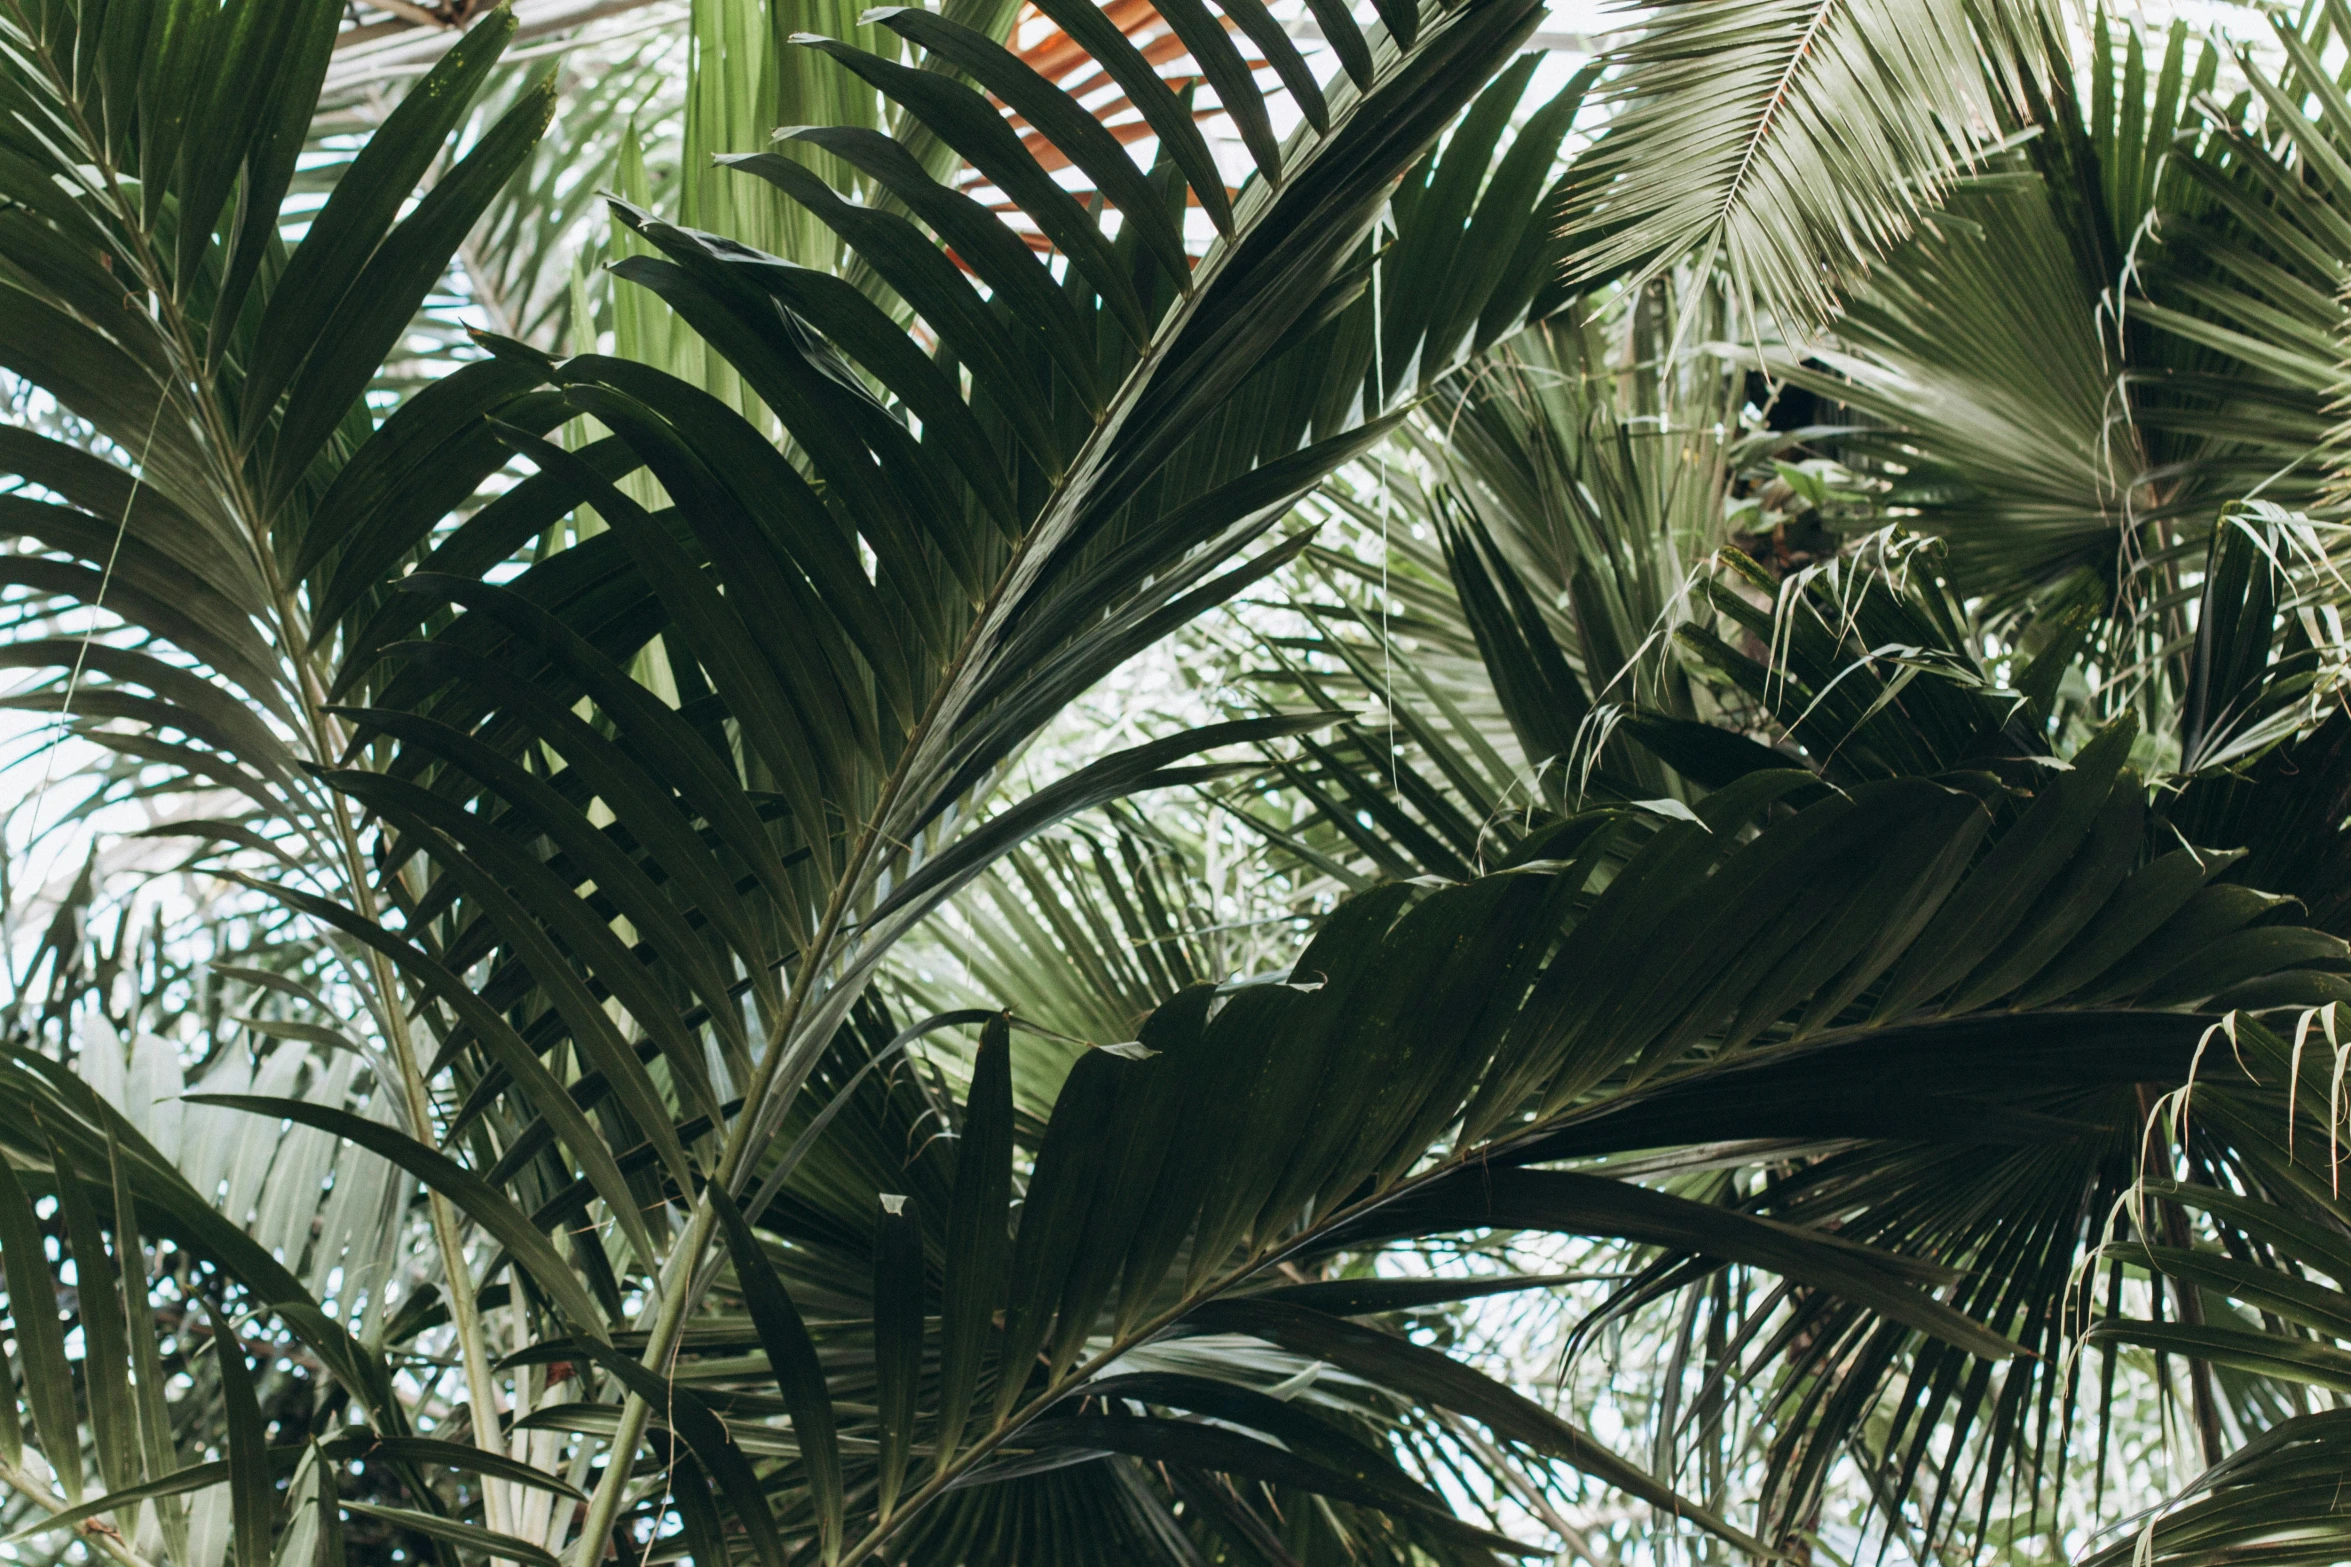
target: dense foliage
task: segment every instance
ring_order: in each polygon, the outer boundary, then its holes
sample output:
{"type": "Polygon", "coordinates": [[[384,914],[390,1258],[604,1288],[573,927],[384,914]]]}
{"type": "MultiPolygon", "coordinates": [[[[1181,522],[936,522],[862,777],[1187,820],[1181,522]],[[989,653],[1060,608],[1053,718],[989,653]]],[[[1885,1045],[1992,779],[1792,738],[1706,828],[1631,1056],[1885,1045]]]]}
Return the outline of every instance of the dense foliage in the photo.
{"type": "Polygon", "coordinates": [[[0,606],[13,753],[0,1070],[0,1557],[182,1567],[406,1560],[1017,1566],[1678,1561],[2351,1562],[2351,1206],[2341,1194],[2351,967],[2351,785],[2338,420],[2351,214],[2351,15],[2328,3],[2245,44],[2009,0],[1665,0],[1572,77],[1536,49],[1537,0],[966,0],[862,13],[826,0],[695,0],[571,15],[304,0],[0,0],[0,606]]]}

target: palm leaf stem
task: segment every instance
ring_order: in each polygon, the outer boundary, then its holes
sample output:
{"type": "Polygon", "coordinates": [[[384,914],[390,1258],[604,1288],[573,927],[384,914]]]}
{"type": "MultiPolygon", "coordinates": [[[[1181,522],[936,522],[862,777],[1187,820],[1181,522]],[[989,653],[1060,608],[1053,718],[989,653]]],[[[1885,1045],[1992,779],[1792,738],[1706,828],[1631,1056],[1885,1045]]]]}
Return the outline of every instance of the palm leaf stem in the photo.
{"type": "Polygon", "coordinates": [[[1721,249],[1720,235],[1733,218],[1763,149],[1768,144],[1793,88],[1809,64],[1816,41],[1836,7],[1835,0],[1822,0],[1816,5],[1771,92],[1744,141],[1741,156],[1714,214],[1713,233],[1698,272],[1702,275],[1710,270],[1721,249]]]}
{"type": "MultiPolygon", "coordinates": [[[[80,1523],[73,1535],[87,1549],[101,1553],[122,1567],[160,1567],[140,1553],[100,1519],[92,1518],[80,1523]]],[[[26,1498],[53,1516],[75,1510],[75,1504],[51,1495],[48,1486],[23,1469],[0,1460],[0,1487],[12,1495],[26,1498]]]]}

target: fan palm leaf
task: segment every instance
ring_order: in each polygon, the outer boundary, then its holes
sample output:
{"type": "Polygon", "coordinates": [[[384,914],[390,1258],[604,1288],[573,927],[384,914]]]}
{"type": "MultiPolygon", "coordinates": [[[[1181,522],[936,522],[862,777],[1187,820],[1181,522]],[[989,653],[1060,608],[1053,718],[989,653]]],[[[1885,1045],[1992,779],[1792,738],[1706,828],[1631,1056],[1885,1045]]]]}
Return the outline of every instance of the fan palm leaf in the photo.
{"type": "Polygon", "coordinates": [[[2062,60],[2019,74],[2011,115],[2037,132],[2000,170],[1960,181],[1937,219],[1889,255],[1831,333],[1792,339],[1773,370],[1859,416],[1858,427],[1815,431],[1824,444],[1889,476],[1889,503],[1916,508],[1922,525],[1949,540],[1956,581],[2001,609],[2080,594],[2130,606],[2156,642],[2181,637],[2176,595],[2225,503],[2250,493],[2293,508],[2318,498],[2333,360],[2334,286],[2304,227],[2327,224],[2340,197],[2325,186],[2331,120],[2321,98],[2309,117],[2288,102],[2311,68],[2309,39],[2285,27],[2283,73],[2239,60],[2269,110],[2266,135],[2234,123],[2211,98],[2223,51],[2176,25],[2154,58],[2137,28],[2100,21],[2082,93],[2062,60]]]}

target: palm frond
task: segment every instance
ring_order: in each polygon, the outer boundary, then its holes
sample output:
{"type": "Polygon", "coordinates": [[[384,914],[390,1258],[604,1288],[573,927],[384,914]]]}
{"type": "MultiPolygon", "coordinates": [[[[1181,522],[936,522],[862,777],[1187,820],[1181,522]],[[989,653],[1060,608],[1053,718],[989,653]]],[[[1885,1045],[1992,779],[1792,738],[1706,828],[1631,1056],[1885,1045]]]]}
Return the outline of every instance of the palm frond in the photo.
{"type": "Polygon", "coordinates": [[[2172,1156],[2182,1179],[2149,1168],[2112,1220],[2110,1311],[2089,1329],[2088,1342],[2183,1357],[2198,1369],[2198,1419],[2205,1425],[2208,1468],[2162,1508],[2121,1528],[2089,1560],[2102,1564],[2139,1561],[2182,1567],[2257,1554],[2268,1560],[2317,1562],[2341,1555],[2351,1534],[2351,1514],[2321,1476],[2339,1472],[2345,1449],[2343,1413],[2320,1402],[2351,1387],[2348,1213],[2339,1193],[2341,1031],[2336,1007],[2300,1017],[2283,1035],[2251,1017],[2232,1021],[2237,1046],[2266,1092],[2225,1081],[2198,1085],[2167,1102],[2158,1149],[2172,1156]],[[2238,1442],[2223,1458],[2210,1440],[2224,1417],[2238,1442]],[[2217,1134],[2231,1149],[2227,1162],[2199,1156],[2217,1134]],[[2215,1382],[2231,1395],[2219,1409],[2215,1382]]]}
{"type": "Polygon", "coordinates": [[[1613,113],[1607,133],[1578,161],[1572,221],[1584,241],[1575,266],[1588,279],[1627,271],[1642,279],[1692,253],[1704,270],[1720,264],[1762,307],[1798,323],[1824,322],[1876,261],[1907,237],[1960,173],[2004,135],[1993,90],[2019,51],[2039,48],[2044,20],[2037,4],[1974,8],[1948,0],[1776,0],[1764,5],[1675,0],[1652,10],[1637,35],[1614,51],[1613,113]]]}

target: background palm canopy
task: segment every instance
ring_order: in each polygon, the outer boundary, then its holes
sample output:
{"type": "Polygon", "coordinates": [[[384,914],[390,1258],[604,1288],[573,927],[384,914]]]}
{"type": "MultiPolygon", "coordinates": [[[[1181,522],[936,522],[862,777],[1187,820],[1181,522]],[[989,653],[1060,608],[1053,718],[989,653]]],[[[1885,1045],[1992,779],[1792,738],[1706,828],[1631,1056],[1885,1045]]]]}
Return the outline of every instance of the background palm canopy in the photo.
{"type": "Polygon", "coordinates": [[[1534,0],[964,0],[870,11],[828,1],[0,0],[0,618],[8,813],[0,822],[0,1559],[205,1567],[377,1562],[1465,1567],[1506,1561],[2351,1563],[2351,1122],[2351,732],[2341,417],[2351,216],[2351,10],[2330,0],[2229,36],[2024,0],[1663,0],[1593,43],[1534,0]]]}

